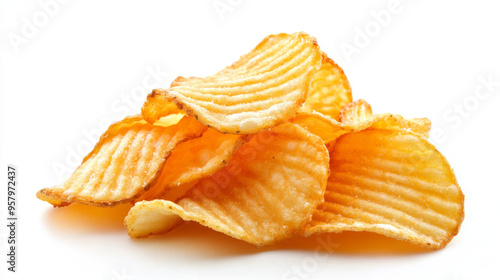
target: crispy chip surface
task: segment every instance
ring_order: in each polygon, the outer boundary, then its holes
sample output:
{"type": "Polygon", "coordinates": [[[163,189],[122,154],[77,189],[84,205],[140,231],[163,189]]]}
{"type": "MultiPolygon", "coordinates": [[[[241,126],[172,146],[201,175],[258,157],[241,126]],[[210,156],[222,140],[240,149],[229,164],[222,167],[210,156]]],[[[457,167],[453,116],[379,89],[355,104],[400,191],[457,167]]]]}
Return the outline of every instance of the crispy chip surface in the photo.
{"type": "MultiPolygon", "coordinates": [[[[321,65],[322,56],[315,39],[304,33],[270,35],[263,40],[257,47],[230,66],[216,74],[205,78],[187,78],[179,77],[173,82],[170,89],[156,92],[163,94],[165,99],[153,98],[147,102],[160,102],[169,105],[168,101],[173,101],[189,115],[194,116],[201,122],[224,133],[251,134],[286,121],[294,115],[306,100],[312,78],[321,65]]],[[[157,108],[162,106],[146,104],[145,107],[152,107],[157,108]]],[[[155,114],[147,115],[147,119],[155,119],[155,114]]],[[[142,112],[147,114],[148,110],[142,112]]]]}
{"type": "Polygon", "coordinates": [[[85,157],[82,164],[78,167],[68,180],[58,186],[43,189],[38,193],[37,197],[56,206],[63,206],[73,202],[101,206],[110,206],[132,200],[153,185],[159,175],[167,158],[176,144],[194,137],[199,137],[207,127],[190,117],[183,117],[180,122],[177,115],[160,119],[154,126],[147,122],[141,117],[129,117],[117,123],[111,125],[101,138],[91,153],[85,157]]]}
{"type": "Polygon", "coordinates": [[[343,135],[336,142],[330,153],[330,175],[324,201],[317,209],[310,224],[304,230],[306,235],[325,232],[360,231],[369,231],[404,240],[429,248],[442,248],[457,234],[464,216],[463,207],[464,197],[453,172],[446,160],[427,140],[414,133],[398,130],[370,129],[359,132],[343,135]]]}
{"type": "Polygon", "coordinates": [[[341,108],[340,113],[339,120],[343,123],[350,124],[354,124],[367,121],[371,118],[373,114],[371,106],[369,103],[362,99],[360,99],[353,102],[346,104],[341,108]]]}
{"type": "Polygon", "coordinates": [[[179,144],[174,149],[171,155],[167,160],[160,176],[154,186],[137,199],[137,201],[146,200],[151,200],[156,198],[160,198],[170,189],[193,182],[211,175],[227,165],[236,151],[244,144],[249,136],[229,134],[223,134],[213,129],[209,129],[204,132],[202,136],[179,144]]]}
{"type": "Polygon", "coordinates": [[[398,129],[410,131],[418,134],[425,138],[429,138],[429,132],[431,128],[431,123],[429,119],[425,118],[420,118],[406,119],[399,115],[393,114],[386,113],[382,114],[375,114],[367,121],[359,123],[356,125],[352,125],[355,131],[360,131],[362,127],[369,125],[370,128],[387,129],[398,129]]]}
{"type": "Polygon", "coordinates": [[[174,102],[168,101],[162,93],[165,90],[158,89],[154,89],[147,97],[146,101],[141,109],[141,113],[143,117],[146,121],[150,123],[154,123],[162,117],[167,116],[171,114],[184,114],[184,111],[180,110],[174,102]]]}
{"type": "Polygon", "coordinates": [[[413,119],[405,119],[401,116],[387,113],[373,115],[366,121],[351,123],[352,122],[345,123],[339,122],[329,117],[317,112],[307,113],[299,112],[291,121],[296,124],[297,124],[320,137],[325,143],[329,143],[341,136],[348,133],[361,131],[367,129],[387,129],[404,130],[414,132],[428,139],[430,128],[430,122],[427,118],[413,119]]]}
{"type": "Polygon", "coordinates": [[[410,130],[420,135],[425,138],[429,138],[429,134],[431,129],[431,121],[427,118],[411,118],[406,120],[409,122],[410,130]]]}
{"type": "Polygon", "coordinates": [[[352,101],[351,87],[344,72],[334,61],[323,54],[323,58],[320,70],[315,73],[312,80],[309,91],[309,95],[306,101],[300,110],[303,112],[311,112],[315,111],[328,116],[338,121],[341,108],[352,101]]]}
{"type": "Polygon", "coordinates": [[[251,140],[238,150],[228,165],[210,177],[201,180],[180,199],[176,203],[164,200],[143,201],[136,204],[130,211],[125,220],[129,235],[136,238],[166,232],[183,220],[194,221],[238,239],[258,245],[270,244],[290,236],[308,223],[314,210],[322,202],[329,171],[328,163],[329,159],[326,147],[318,137],[291,123],[286,123],[271,129],[265,130],[253,136],[251,140]]]}
{"type": "Polygon", "coordinates": [[[364,100],[360,99],[345,105],[340,112],[340,120],[346,127],[350,127],[354,129],[354,131],[359,131],[368,125],[372,128],[391,129],[404,129],[412,131],[428,138],[431,127],[431,121],[426,118],[419,118],[405,119],[399,115],[385,113],[383,114],[373,114],[372,109],[370,104],[364,100]]]}
{"type": "Polygon", "coordinates": [[[342,135],[354,131],[354,128],[345,125],[327,116],[317,112],[313,112],[309,113],[299,112],[291,121],[296,124],[306,129],[312,133],[320,137],[325,143],[329,143],[335,140],[342,135]]]}

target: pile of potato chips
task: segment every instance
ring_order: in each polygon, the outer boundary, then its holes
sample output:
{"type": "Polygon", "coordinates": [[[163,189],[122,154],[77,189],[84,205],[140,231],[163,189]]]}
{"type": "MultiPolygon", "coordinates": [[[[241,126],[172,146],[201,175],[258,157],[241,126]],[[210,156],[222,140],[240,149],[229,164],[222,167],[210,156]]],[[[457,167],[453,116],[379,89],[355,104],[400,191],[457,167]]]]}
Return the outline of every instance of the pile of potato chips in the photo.
{"type": "Polygon", "coordinates": [[[364,100],[352,101],[351,89],[343,70],[320,50],[315,39],[304,33],[271,35],[232,65],[214,75],[204,78],[178,77],[168,89],[156,89],[148,96],[140,115],[127,118],[110,126],[90,153],[67,181],[58,186],[40,190],[36,197],[60,207],[76,202],[96,206],[109,206],[129,202],[135,203],[124,220],[130,236],[136,238],[168,232],[184,221],[194,221],[235,238],[257,245],[268,245],[292,236],[345,231],[368,231],[407,241],[429,248],[442,248],[457,234],[464,216],[463,208],[464,196],[447,161],[428,140],[430,121],[426,119],[408,119],[392,114],[373,114],[370,105],[364,100]]]}

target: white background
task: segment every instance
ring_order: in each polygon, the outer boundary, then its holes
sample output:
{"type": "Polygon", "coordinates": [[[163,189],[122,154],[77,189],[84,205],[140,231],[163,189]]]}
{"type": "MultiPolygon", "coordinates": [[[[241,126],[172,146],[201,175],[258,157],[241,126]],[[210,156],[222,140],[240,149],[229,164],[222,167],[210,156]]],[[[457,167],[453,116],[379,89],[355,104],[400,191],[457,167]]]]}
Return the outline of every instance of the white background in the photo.
{"type": "Polygon", "coordinates": [[[497,232],[500,210],[499,170],[500,146],[499,122],[500,118],[500,6],[492,1],[404,1],[388,9],[389,1],[179,1],[69,1],[46,10],[37,1],[2,1],[0,5],[0,53],[1,167],[2,171],[0,261],[1,279],[185,279],[199,277],[218,279],[427,279],[459,280],[464,279],[500,279],[500,239],[497,232]],[[445,249],[433,252],[373,234],[355,233],[323,235],[318,238],[296,239],[271,247],[257,248],[194,224],[188,224],[164,236],[135,241],[128,237],[122,223],[128,206],[111,209],[99,209],[74,205],[63,209],[52,209],[49,204],[36,199],[35,194],[39,189],[60,183],[68,176],[109,122],[137,113],[147,93],[154,87],[167,87],[177,75],[202,76],[216,72],[236,60],[270,33],[304,31],[316,37],[322,49],[344,69],[351,83],[354,97],[368,100],[376,113],[390,112],[409,117],[429,117],[433,122],[433,129],[441,134],[430,137],[450,162],[466,197],[466,217],[459,234],[445,249]],[[5,215],[7,163],[18,166],[18,273],[7,272],[5,215]],[[494,85],[487,90],[480,79],[492,80],[494,85]],[[390,17],[378,22],[375,16],[388,13],[390,17]],[[316,252],[325,242],[331,245],[316,252]],[[154,80],[153,71],[161,72],[154,80]],[[356,53],[346,53],[347,46],[356,53]]]}

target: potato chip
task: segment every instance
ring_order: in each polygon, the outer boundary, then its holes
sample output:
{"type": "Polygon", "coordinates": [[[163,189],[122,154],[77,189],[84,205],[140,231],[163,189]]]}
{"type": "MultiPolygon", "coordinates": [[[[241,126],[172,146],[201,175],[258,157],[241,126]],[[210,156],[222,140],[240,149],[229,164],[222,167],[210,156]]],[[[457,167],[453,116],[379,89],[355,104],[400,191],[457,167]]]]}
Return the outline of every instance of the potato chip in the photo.
{"type": "Polygon", "coordinates": [[[176,144],[201,135],[206,127],[191,117],[184,117],[179,121],[179,115],[173,115],[162,119],[153,125],[148,123],[141,117],[129,117],[117,123],[111,125],[101,138],[91,153],[85,157],[82,163],[75,171],[67,181],[55,187],[42,189],[37,195],[38,198],[46,201],[56,206],[63,206],[73,202],[101,206],[110,206],[132,200],[140,195],[154,184],[167,158],[176,144]]]}
{"type": "Polygon", "coordinates": [[[290,121],[306,129],[312,133],[320,137],[325,143],[329,143],[333,141],[342,135],[353,131],[352,127],[344,128],[345,125],[329,117],[317,112],[313,112],[309,113],[300,112],[290,121]]]}
{"type": "MultiPolygon", "coordinates": [[[[148,108],[152,107],[157,108],[163,106],[159,104],[150,106],[149,102],[160,102],[169,106],[169,101],[173,101],[189,115],[194,116],[201,122],[224,133],[247,134],[255,133],[265,128],[271,127],[290,119],[298,110],[306,100],[312,78],[321,65],[322,56],[315,39],[303,33],[272,35],[263,40],[255,49],[240,58],[237,62],[216,74],[205,78],[188,78],[178,77],[169,90],[160,91],[165,99],[151,98],[144,106],[148,108]]],[[[155,120],[155,114],[148,115],[150,111],[155,112],[162,110],[142,110],[148,120],[155,120]]]]}
{"type": "Polygon", "coordinates": [[[361,131],[369,128],[380,129],[398,129],[411,131],[417,133],[426,138],[428,138],[431,127],[430,119],[424,118],[405,119],[401,116],[387,113],[381,114],[373,114],[370,104],[364,100],[361,99],[347,104],[341,108],[339,116],[340,122],[328,116],[316,111],[308,112],[299,111],[290,121],[299,125],[322,138],[325,143],[333,141],[342,135],[347,133],[361,131]]]}
{"type": "Polygon", "coordinates": [[[370,128],[393,129],[407,129],[428,138],[431,127],[431,121],[426,118],[419,118],[405,119],[401,116],[387,113],[373,115],[371,105],[364,100],[360,99],[346,105],[341,109],[340,116],[340,121],[346,125],[346,127],[350,127],[354,128],[354,131],[359,131],[368,124],[370,128]]]}
{"type": "Polygon", "coordinates": [[[401,116],[386,113],[373,115],[367,120],[359,122],[349,122],[345,123],[339,122],[329,117],[317,112],[307,113],[300,112],[290,121],[297,124],[320,137],[325,143],[330,143],[342,135],[353,132],[357,132],[367,129],[397,129],[411,131],[419,134],[424,137],[428,138],[430,127],[430,122],[427,118],[415,119],[405,119],[401,116]]]}
{"type": "Polygon", "coordinates": [[[64,207],[70,205],[71,203],[60,200],[55,198],[51,196],[46,195],[44,192],[40,191],[35,195],[40,199],[49,203],[55,207],[64,207]]]}
{"type": "Polygon", "coordinates": [[[407,119],[409,127],[410,127],[409,130],[418,134],[425,138],[429,138],[429,134],[431,129],[431,121],[427,118],[409,118],[411,119],[407,119]]]}
{"type": "Polygon", "coordinates": [[[164,90],[158,89],[154,89],[147,97],[147,99],[143,106],[141,110],[142,115],[147,122],[153,123],[162,117],[167,116],[171,114],[184,114],[184,111],[180,110],[174,102],[168,101],[162,93],[164,93],[164,90]]]}
{"type": "Polygon", "coordinates": [[[368,121],[361,123],[355,127],[357,131],[361,130],[359,128],[369,125],[370,128],[385,129],[400,129],[410,131],[418,134],[425,138],[429,138],[429,133],[431,126],[431,122],[427,118],[423,118],[405,119],[399,115],[385,113],[383,114],[376,114],[371,117],[368,121]]]}
{"type": "Polygon", "coordinates": [[[258,133],[239,149],[227,166],[208,178],[201,180],[180,199],[176,203],[164,200],[143,201],[136,204],[130,211],[125,220],[129,235],[135,238],[167,232],[182,220],[194,221],[238,239],[257,245],[270,244],[290,236],[305,226],[311,219],[312,213],[322,201],[327,179],[329,174],[328,153],[320,138],[293,124],[287,123],[258,133]]]}
{"type": "Polygon", "coordinates": [[[226,166],[234,154],[247,140],[248,136],[227,134],[223,134],[213,129],[209,129],[204,132],[202,136],[179,144],[175,147],[167,161],[158,180],[154,186],[137,199],[137,201],[146,200],[151,200],[157,198],[161,198],[169,189],[190,183],[209,176],[226,166]]]}
{"type": "Polygon", "coordinates": [[[160,199],[164,200],[175,201],[177,200],[184,195],[193,187],[197,184],[199,180],[198,180],[187,183],[183,184],[182,184],[168,190],[161,196],[154,198],[156,199],[160,199]]]}
{"type": "Polygon", "coordinates": [[[442,248],[457,234],[464,216],[463,207],[464,197],[453,172],[445,158],[425,139],[417,134],[399,130],[370,129],[359,132],[346,134],[337,139],[330,153],[330,175],[324,201],[316,210],[312,220],[304,231],[306,235],[327,232],[358,231],[369,231],[404,240],[429,248],[442,248]]]}
{"type": "Polygon", "coordinates": [[[342,107],[352,101],[352,97],[351,88],[346,76],[343,71],[332,59],[328,58],[326,54],[323,54],[323,58],[320,70],[317,71],[313,77],[309,90],[309,95],[303,106],[301,107],[300,111],[305,112],[311,112],[315,111],[321,113],[339,121],[339,114],[342,107]]]}
{"type": "Polygon", "coordinates": [[[354,124],[367,121],[371,118],[373,114],[371,106],[369,103],[362,99],[360,99],[353,102],[347,104],[341,108],[340,113],[339,120],[343,123],[350,124],[354,124]]]}

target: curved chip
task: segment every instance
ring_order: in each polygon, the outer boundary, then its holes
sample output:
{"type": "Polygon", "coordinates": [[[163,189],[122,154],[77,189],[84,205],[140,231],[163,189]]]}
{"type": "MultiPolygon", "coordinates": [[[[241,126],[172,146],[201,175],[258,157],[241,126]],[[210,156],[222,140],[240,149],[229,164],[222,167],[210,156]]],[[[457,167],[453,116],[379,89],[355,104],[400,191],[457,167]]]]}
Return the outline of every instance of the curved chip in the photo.
{"type": "Polygon", "coordinates": [[[330,153],[330,175],[324,201],[317,209],[310,224],[304,230],[306,235],[327,232],[358,231],[369,231],[408,241],[421,246],[437,249],[443,247],[457,234],[464,216],[463,207],[464,197],[453,172],[445,158],[425,139],[415,133],[397,130],[372,129],[344,135],[337,140],[330,153]]]}
{"type": "Polygon", "coordinates": [[[248,136],[228,134],[223,134],[213,129],[209,129],[204,132],[202,136],[179,144],[175,147],[170,156],[167,160],[158,180],[154,186],[137,199],[137,201],[161,198],[169,189],[190,183],[209,176],[226,166],[236,152],[247,140],[248,136]]]}
{"type": "Polygon", "coordinates": [[[329,143],[333,141],[342,135],[353,131],[353,127],[345,127],[345,125],[329,117],[317,112],[313,112],[309,113],[300,112],[290,121],[306,129],[312,133],[318,136],[322,139],[324,143],[329,143]]]}
{"type": "Polygon", "coordinates": [[[339,114],[342,107],[352,101],[351,87],[344,72],[332,59],[328,58],[324,53],[321,68],[314,74],[309,90],[309,95],[300,111],[305,112],[311,112],[315,111],[321,113],[339,121],[339,114]]]}
{"type": "Polygon", "coordinates": [[[329,143],[344,134],[361,131],[367,129],[390,129],[412,131],[428,139],[430,128],[430,122],[427,118],[413,119],[405,119],[401,116],[387,113],[374,115],[368,120],[357,123],[342,123],[334,120],[329,117],[316,112],[310,113],[302,113],[300,112],[290,121],[297,124],[320,137],[325,143],[329,143]]]}
{"type": "Polygon", "coordinates": [[[126,226],[131,237],[137,238],[167,232],[183,219],[197,222],[233,237],[257,245],[270,244],[288,237],[297,232],[309,222],[313,211],[322,202],[329,171],[328,163],[329,159],[326,147],[318,137],[291,123],[287,123],[254,135],[251,140],[238,150],[228,165],[210,177],[201,180],[180,199],[176,203],[164,200],[143,201],[136,204],[130,211],[125,220],[126,226]]]}
{"type": "MultiPolygon", "coordinates": [[[[270,35],[262,41],[255,49],[240,58],[237,62],[216,74],[205,78],[187,78],[179,77],[172,84],[171,88],[160,92],[165,96],[163,103],[173,101],[189,115],[194,116],[201,122],[224,133],[249,134],[277,125],[291,118],[303,104],[307,97],[310,83],[314,75],[321,65],[321,53],[315,39],[304,33],[270,35]]],[[[162,102],[155,99],[154,102],[162,102]]]]}
{"type": "Polygon", "coordinates": [[[179,143],[201,135],[207,127],[190,117],[184,117],[179,121],[179,115],[172,115],[158,121],[153,126],[140,117],[129,117],[117,123],[111,125],[101,138],[91,153],[85,157],[82,163],[75,171],[67,181],[55,187],[42,189],[37,193],[37,197],[56,206],[64,206],[74,202],[99,206],[109,206],[130,201],[140,195],[154,184],[161,171],[166,160],[175,146],[179,143]]]}
{"type": "Polygon", "coordinates": [[[166,97],[162,94],[164,90],[158,89],[154,89],[147,97],[146,101],[141,109],[141,113],[144,119],[149,123],[153,123],[163,117],[172,114],[184,114],[184,111],[180,110],[174,102],[167,101],[166,97]]]}
{"type": "Polygon", "coordinates": [[[352,102],[343,107],[340,112],[340,121],[346,125],[346,126],[354,128],[355,131],[360,131],[360,127],[365,127],[368,123],[371,128],[392,129],[407,129],[428,138],[431,127],[431,121],[426,118],[419,118],[405,119],[399,115],[389,114],[387,113],[374,115],[370,104],[364,100],[360,99],[352,102]]]}
{"type": "Polygon", "coordinates": [[[360,99],[353,102],[347,104],[341,108],[340,113],[339,120],[343,123],[350,124],[354,124],[367,121],[371,118],[373,114],[371,106],[369,103],[362,99],[360,99]]]}
{"type": "Polygon", "coordinates": [[[410,130],[420,135],[425,138],[429,138],[429,134],[431,129],[431,121],[427,118],[412,118],[406,120],[409,122],[410,130]]]}
{"type": "Polygon", "coordinates": [[[400,129],[410,131],[418,134],[425,138],[429,138],[429,132],[431,128],[431,124],[430,120],[426,118],[422,118],[406,119],[399,115],[385,113],[383,114],[376,114],[372,116],[369,120],[361,123],[357,125],[353,125],[356,131],[360,130],[359,128],[367,126],[369,124],[369,128],[386,129],[400,129]]]}
{"type": "Polygon", "coordinates": [[[40,191],[35,195],[41,200],[49,203],[55,207],[63,207],[67,206],[71,204],[70,202],[66,202],[51,196],[45,194],[44,192],[40,191]]]}
{"type": "Polygon", "coordinates": [[[370,105],[363,100],[359,100],[346,105],[341,111],[341,119],[344,122],[338,122],[330,117],[317,112],[306,113],[302,112],[297,113],[290,121],[296,124],[319,136],[325,143],[329,143],[342,135],[352,132],[356,132],[371,128],[374,129],[395,129],[411,131],[421,135],[427,139],[431,128],[431,122],[426,118],[422,118],[406,119],[399,115],[385,113],[372,115],[370,105]]]}

